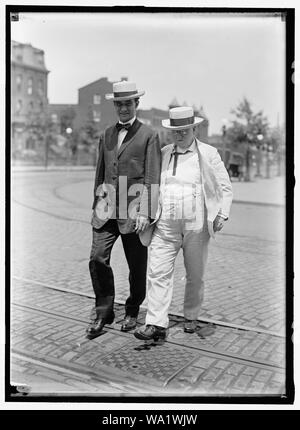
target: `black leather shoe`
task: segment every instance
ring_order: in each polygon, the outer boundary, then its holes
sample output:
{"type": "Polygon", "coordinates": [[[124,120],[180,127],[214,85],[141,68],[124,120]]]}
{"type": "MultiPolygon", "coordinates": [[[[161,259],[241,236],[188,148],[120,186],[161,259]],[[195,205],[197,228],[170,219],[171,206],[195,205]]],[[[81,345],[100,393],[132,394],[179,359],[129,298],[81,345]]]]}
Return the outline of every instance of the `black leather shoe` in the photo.
{"type": "Polygon", "coordinates": [[[122,321],[121,330],[122,331],[126,332],[131,330],[135,328],[137,323],[137,318],[135,317],[130,316],[126,316],[123,322],[122,321]]]}
{"type": "Polygon", "coordinates": [[[166,339],[167,335],[167,329],[163,327],[152,325],[147,325],[139,329],[134,332],[134,336],[138,339],[143,340],[154,340],[156,341],[160,339],[166,339]]]}
{"type": "Polygon", "coordinates": [[[198,324],[197,320],[191,320],[185,319],[184,326],[184,332],[189,333],[194,333],[196,331],[198,324]]]}
{"type": "Polygon", "coordinates": [[[110,324],[113,322],[114,318],[108,319],[101,318],[103,319],[97,318],[96,319],[92,320],[87,328],[86,333],[86,337],[91,340],[101,335],[105,324],[110,324]]]}

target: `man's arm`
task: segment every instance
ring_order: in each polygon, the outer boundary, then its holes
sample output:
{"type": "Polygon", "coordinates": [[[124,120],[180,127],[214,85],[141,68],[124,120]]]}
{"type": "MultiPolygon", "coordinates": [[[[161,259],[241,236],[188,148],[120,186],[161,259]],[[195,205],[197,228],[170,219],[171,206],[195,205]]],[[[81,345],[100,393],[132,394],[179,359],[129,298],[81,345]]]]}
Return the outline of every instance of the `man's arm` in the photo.
{"type": "Polygon", "coordinates": [[[95,176],[94,187],[94,199],[92,209],[95,209],[99,193],[97,193],[97,188],[103,183],[104,179],[104,152],[103,148],[104,144],[104,133],[102,133],[99,140],[98,151],[98,158],[95,176]]]}
{"type": "Polygon", "coordinates": [[[144,189],[141,197],[137,221],[137,232],[138,232],[145,228],[149,223],[149,221],[155,213],[157,205],[159,193],[159,189],[161,166],[161,149],[158,134],[153,133],[148,142],[145,157],[144,189]]]}
{"type": "Polygon", "coordinates": [[[232,202],[233,197],[232,186],[228,173],[222,160],[217,150],[216,149],[214,154],[211,160],[211,164],[214,169],[219,182],[222,188],[223,193],[222,206],[221,210],[219,212],[218,217],[224,218],[224,220],[228,219],[232,202]]]}

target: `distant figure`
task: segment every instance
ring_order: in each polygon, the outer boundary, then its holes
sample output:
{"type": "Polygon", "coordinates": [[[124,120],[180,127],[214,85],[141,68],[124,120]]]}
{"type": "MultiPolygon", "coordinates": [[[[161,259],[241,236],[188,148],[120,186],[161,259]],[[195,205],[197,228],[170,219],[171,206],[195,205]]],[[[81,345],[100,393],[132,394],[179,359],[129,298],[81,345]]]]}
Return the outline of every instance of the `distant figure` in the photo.
{"type": "Polygon", "coordinates": [[[78,148],[77,143],[73,140],[71,143],[71,148],[72,160],[72,164],[75,165],[77,164],[77,158],[78,148]]]}
{"type": "Polygon", "coordinates": [[[197,321],[203,300],[204,290],[204,283],[203,279],[207,262],[209,241],[216,231],[220,231],[228,218],[232,200],[232,187],[228,174],[216,149],[210,145],[200,142],[195,136],[196,127],[203,119],[194,116],[194,110],[190,107],[177,107],[169,110],[169,119],[161,121],[163,126],[172,131],[173,143],[166,146],[162,149],[162,164],[159,206],[155,220],[140,236],[143,243],[150,246],[148,280],[148,308],[146,316],[145,326],[137,330],[134,334],[139,340],[151,340],[166,339],[169,322],[168,317],[168,310],[171,303],[173,287],[173,278],[175,259],[181,247],[183,249],[184,263],[186,271],[186,281],[184,303],[184,332],[193,333],[197,327],[197,321]]]}
{"type": "Polygon", "coordinates": [[[137,91],[135,83],[124,81],[113,84],[113,94],[106,95],[107,99],[113,101],[120,122],[107,128],[100,138],[99,147],[99,154],[95,179],[92,223],[93,229],[93,238],[89,266],[92,283],[95,294],[95,307],[92,313],[92,319],[87,329],[87,338],[92,339],[100,335],[105,324],[111,324],[114,320],[114,307],[115,289],[113,272],[110,263],[112,247],[120,235],[129,268],[129,282],[130,294],[125,303],[125,317],[121,327],[121,331],[128,331],[135,328],[140,305],[144,300],[146,291],[147,248],[140,242],[138,233],[142,232],[150,223],[151,210],[151,198],[155,205],[155,192],[151,192],[151,185],[156,185],[156,193],[158,198],[158,187],[160,175],[161,153],[159,141],[157,133],[136,118],[136,111],[139,103],[139,99],[145,91],[137,91]]]}

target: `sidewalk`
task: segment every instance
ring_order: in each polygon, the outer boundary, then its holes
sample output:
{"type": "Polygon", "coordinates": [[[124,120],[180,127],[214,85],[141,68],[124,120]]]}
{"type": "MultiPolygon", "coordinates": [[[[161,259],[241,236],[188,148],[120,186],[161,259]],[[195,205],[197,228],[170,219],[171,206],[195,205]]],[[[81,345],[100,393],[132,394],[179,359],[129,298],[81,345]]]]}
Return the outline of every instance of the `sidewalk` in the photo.
{"type": "Polygon", "coordinates": [[[281,176],[279,177],[277,176],[269,179],[263,178],[258,178],[254,181],[250,182],[239,182],[235,180],[232,181],[233,190],[235,203],[245,203],[267,205],[276,205],[284,206],[286,193],[285,186],[285,177],[281,176]]]}
{"type": "Polygon", "coordinates": [[[46,167],[42,165],[30,165],[26,166],[26,165],[21,166],[13,165],[11,167],[11,171],[12,173],[23,172],[41,172],[62,171],[82,171],[89,170],[94,171],[96,167],[89,165],[84,165],[76,166],[69,164],[71,165],[49,165],[46,167]]]}

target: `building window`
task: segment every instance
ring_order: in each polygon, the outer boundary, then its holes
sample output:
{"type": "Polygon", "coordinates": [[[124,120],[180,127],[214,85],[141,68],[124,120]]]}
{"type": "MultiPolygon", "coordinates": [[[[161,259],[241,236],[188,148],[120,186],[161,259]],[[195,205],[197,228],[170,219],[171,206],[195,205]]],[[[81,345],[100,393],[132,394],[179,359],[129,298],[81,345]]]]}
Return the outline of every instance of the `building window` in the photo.
{"type": "Polygon", "coordinates": [[[43,80],[40,79],[38,82],[38,91],[39,95],[43,95],[44,91],[43,84],[43,80]]]}
{"type": "Polygon", "coordinates": [[[28,95],[32,95],[33,91],[33,79],[31,78],[28,79],[28,84],[27,91],[28,95]]]}
{"type": "Polygon", "coordinates": [[[54,114],[51,114],[51,121],[52,123],[56,123],[58,118],[57,114],[56,113],[52,113],[54,114]]]}
{"type": "Polygon", "coordinates": [[[26,145],[25,143],[26,149],[30,149],[34,150],[35,148],[35,142],[32,136],[28,136],[30,137],[26,140],[26,145]]]}
{"type": "Polygon", "coordinates": [[[94,94],[93,99],[93,104],[96,105],[100,105],[101,103],[101,96],[98,94],[94,94]]]}
{"type": "Polygon", "coordinates": [[[17,90],[20,91],[21,91],[22,83],[22,77],[21,75],[17,75],[16,80],[17,90]]]}
{"type": "Polygon", "coordinates": [[[93,110],[93,118],[94,122],[100,122],[101,117],[101,113],[97,111],[93,110]]]}
{"type": "Polygon", "coordinates": [[[16,111],[17,114],[20,114],[22,109],[22,104],[23,106],[22,100],[18,100],[17,102],[16,111]]]}
{"type": "Polygon", "coordinates": [[[38,56],[37,54],[37,61],[39,65],[43,65],[43,57],[40,53],[38,56]]]}

